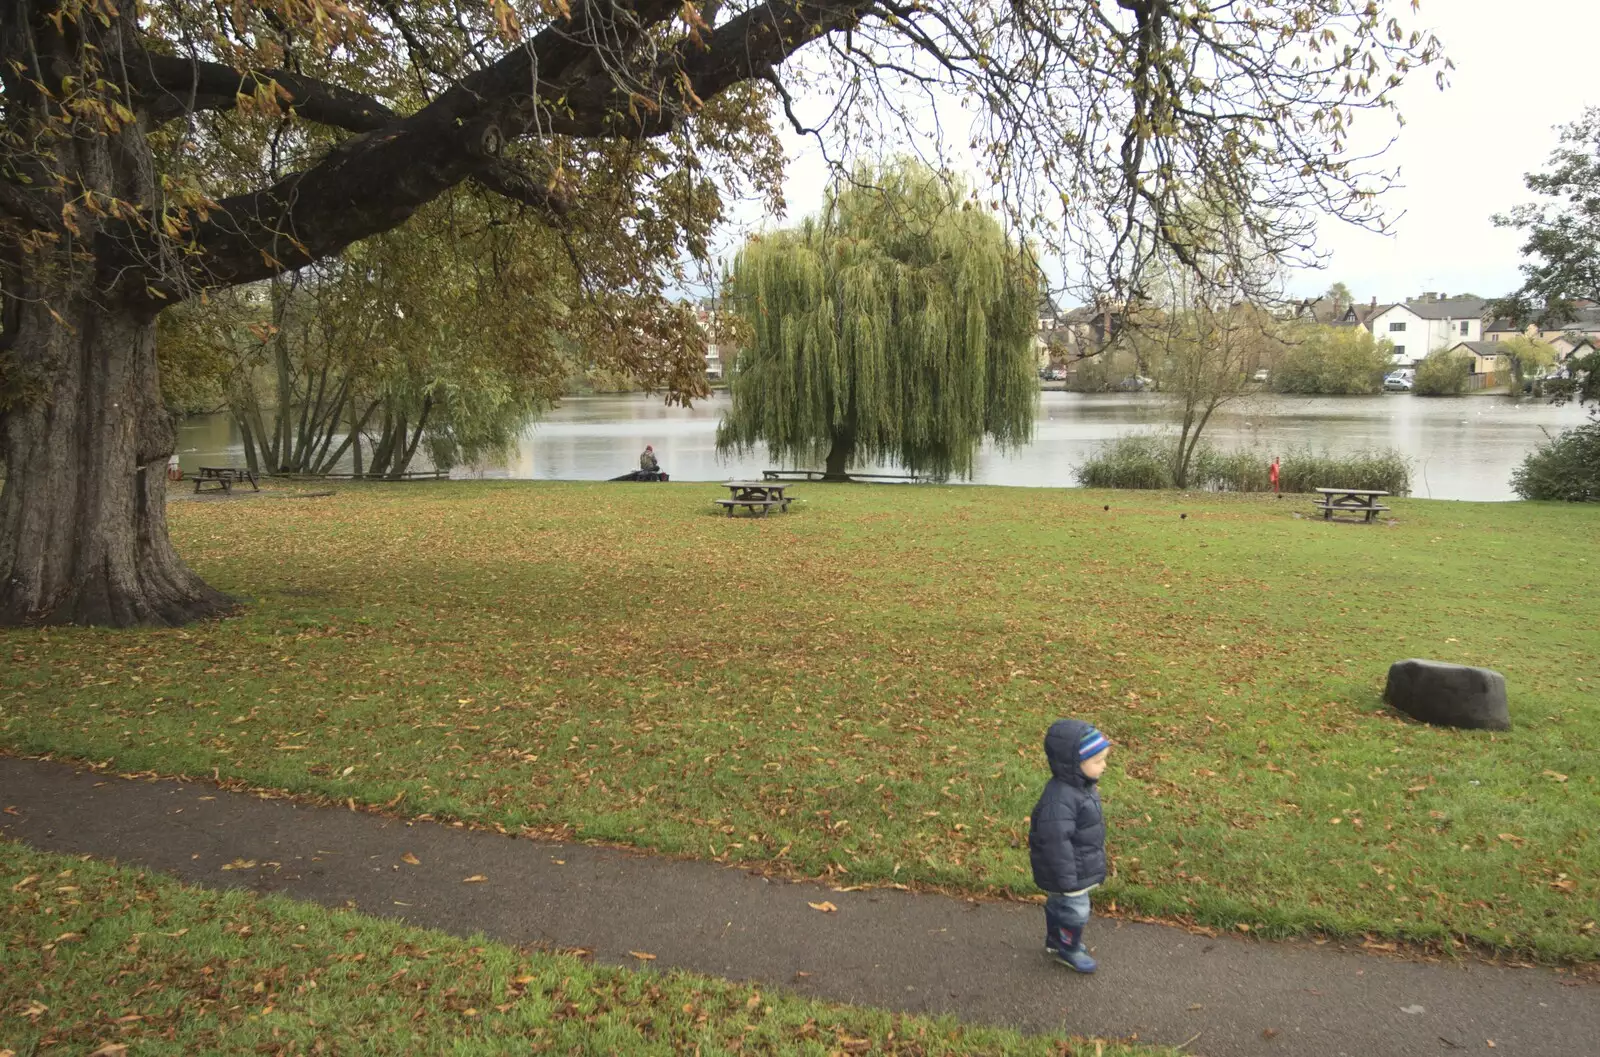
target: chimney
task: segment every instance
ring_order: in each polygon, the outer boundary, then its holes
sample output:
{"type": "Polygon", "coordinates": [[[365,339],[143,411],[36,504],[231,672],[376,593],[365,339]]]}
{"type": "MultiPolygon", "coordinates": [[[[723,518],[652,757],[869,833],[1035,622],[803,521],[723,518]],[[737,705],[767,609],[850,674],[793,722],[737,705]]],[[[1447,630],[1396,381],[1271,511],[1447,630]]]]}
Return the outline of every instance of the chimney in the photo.
{"type": "Polygon", "coordinates": [[[1377,305],[1377,299],[1375,295],[1371,299],[1371,308],[1375,309],[1377,305]]]}

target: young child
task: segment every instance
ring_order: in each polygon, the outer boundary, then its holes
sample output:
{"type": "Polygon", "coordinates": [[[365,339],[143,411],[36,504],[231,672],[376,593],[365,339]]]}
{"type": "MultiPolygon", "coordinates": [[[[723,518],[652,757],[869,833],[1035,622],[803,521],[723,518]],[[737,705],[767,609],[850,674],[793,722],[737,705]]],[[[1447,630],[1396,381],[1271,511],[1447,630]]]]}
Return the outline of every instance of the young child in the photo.
{"type": "Polygon", "coordinates": [[[1050,726],[1043,743],[1052,774],[1031,816],[1029,842],[1034,883],[1048,894],[1045,910],[1047,930],[1045,949],[1079,973],[1093,973],[1098,966],[1082,942],[1090,911],[1090,891],[1106,878],[1105,828],[1097,782],[1104,771],[1112,742],[1089,723],[1063,718],[1050,726]]]}

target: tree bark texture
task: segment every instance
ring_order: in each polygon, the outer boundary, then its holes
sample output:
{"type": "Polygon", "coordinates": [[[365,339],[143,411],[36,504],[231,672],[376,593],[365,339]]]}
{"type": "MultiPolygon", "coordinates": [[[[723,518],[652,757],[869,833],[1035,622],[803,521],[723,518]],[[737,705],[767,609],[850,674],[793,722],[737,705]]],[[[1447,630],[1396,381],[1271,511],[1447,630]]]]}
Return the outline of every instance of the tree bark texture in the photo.
{"type": "Polygon", "coordinates": [[[207,585],[184,564],[168,538],[165,467],[175,445],[175,430],[161,400],[156,367],[154,321],[101,303],[82,290],[68,302],[52,297],[61,321],[39,304],[23,310],[14,350],[21,361],[37,368],[41,389],[29,400],[4,412],[1,440],[7,470],[0,510],[0,624],[176,625],[229,611],[233,601],[207,585]]]}

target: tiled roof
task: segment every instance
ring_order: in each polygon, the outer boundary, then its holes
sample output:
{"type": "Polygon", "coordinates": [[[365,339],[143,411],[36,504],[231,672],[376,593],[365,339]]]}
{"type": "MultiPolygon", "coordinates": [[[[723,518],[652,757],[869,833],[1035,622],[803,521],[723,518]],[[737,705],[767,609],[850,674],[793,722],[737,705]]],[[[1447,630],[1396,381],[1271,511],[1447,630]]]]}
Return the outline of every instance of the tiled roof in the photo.
{"type": "Polygon", "coordinates": [[[1432,320],[1478,318],[1482,316],[1487,303],[1483,298],[1451,298],[1442,300],[1428,301],[1408,301],[1403,304],[1405,308],[1420,318],[1432,320]]]}

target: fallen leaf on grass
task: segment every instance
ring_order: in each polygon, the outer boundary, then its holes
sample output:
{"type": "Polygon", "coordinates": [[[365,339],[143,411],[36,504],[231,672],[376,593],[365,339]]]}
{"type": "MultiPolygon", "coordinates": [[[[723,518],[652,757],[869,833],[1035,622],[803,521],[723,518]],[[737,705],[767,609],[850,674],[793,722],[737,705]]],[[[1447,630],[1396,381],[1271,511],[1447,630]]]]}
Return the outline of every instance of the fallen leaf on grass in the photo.
{"type": "Polygon", "coordinates": [[[656,960],[657,956],[651,953],[630,950],[629,954],[637,959],[649,961],[656,960]]]}
{"type": "Polygon", "coordinates": [[[11,892],[18,892],[38,881],[41,875],[33,874],[25,877],[11,886],[11,892]]]}
{"type": "Polygon", "coordinates": [[[25,1018],[36,1019],[48,1011],[49,1007],[35,1000],[31,1000],[23,1010],[20,1015],[25,1018]]]}
{"type": "Polygon", "coordinates": [[[87,1057],[123,1057],[126,1053],[128,1048],[126,1044],[116,1043],[108,1043],[91,1052],[87,1057]]]}
{"type": "Polygon", "coordinates": [[[1568,781],[1568,776],[1551,770],[1543,770],[1543,775],[1558,783],[1564,783],[1568,781]]]}
{"type": "Polygon", "coordinates": [[[824,913],[832,913],[837,912],[837,907],[830,901],[824,901],[820,903],[814,902],[807,902],[811,908],[824,913]]]}
{"type": "Polygon", "coordinates": [[[401,860],[406,863],[412,865],[420,865],[420,861],[414,854],[407,852],[401,856],[401,860]]]}
{"type": "Polygon", "coordinates": [[[480,874],[476,874],[464,878],[462,883],[477,883],[487,881],[487,877],[480,874]]]}
{"type": "Polygon", "coordinates": [[[1509,832],[1497,834],[1497,839],[1513,844],[1519,848],[1526,844],[1526,839],[1515,834],[1509,832]]]}

